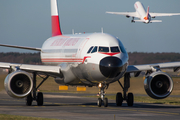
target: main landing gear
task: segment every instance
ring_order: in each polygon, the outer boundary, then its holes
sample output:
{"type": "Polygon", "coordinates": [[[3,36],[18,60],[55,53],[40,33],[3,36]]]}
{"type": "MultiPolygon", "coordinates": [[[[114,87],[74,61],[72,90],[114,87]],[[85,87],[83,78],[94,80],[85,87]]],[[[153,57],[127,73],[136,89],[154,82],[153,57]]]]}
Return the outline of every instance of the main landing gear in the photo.
{"type": "Polygon", "coordinates": [[[42,84],[49,76],[48,75],[44,78],[40,76],[43,80],[42,81],[36,88],[36,75],[37,75],[34,71],[33,76],[33,89],[31,93],[27,96],[26,100],[26,104],[27,106],[31,106],[34,99],[36,101],[38,106],[42,106],[43,104],[43,94],[44,93],[40,92],[37,93],[38,88],[42,85],[42,84]]]}
{"type": "Polygon", "coordinates": [[[99,91],[98,96],[100,96],[98,99],[97,103],[98,107],[102,107],[101,106],[103,102],[105,108],[106,107],[108,106],[108,99],[103,97],[105,97],[105,94],[104,89],[106,88],[107,90],[108,87],[109,86],[104,83],[99,83],[98,88],[99,86],[99,91]]]}
{"type": "Polygon", "coordinates": [[[128,96],[127,93],[128,89],[130,86],[130,73],[126,73],[124,76],[124,85],[123,87],[120,81],[118,81],[123,90],[123,96],[121,92],[118,92],[116,95],[116,105],[118,106],[122,106],[122,103],[125,99],[126,101],[128,106],[133,106],[134,102],[134,98],[133,93],[128,93],[128,96]]]}

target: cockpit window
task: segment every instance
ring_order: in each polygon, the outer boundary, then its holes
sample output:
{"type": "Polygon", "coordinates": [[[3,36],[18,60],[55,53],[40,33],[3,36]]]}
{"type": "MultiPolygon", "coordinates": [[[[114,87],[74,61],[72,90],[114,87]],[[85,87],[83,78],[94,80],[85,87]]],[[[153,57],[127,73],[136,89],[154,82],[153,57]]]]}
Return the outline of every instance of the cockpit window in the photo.
{"type": "Polygon", "coordinates": [[[109,52],[109,47],[103,47],[99,46],[99,52],[109,52]]]}
{"type": "Polygon", "coordinates": [[[122,53],[126,53],[126,51],[124,47],[125,46],[120,46],[120,48],[122,52],[122,53]]]}
{"type": "Polygon", "coordinates": [[[97,46],[95,46],[91,52],[92,53],[97,52],[97,46]]]}
{"type": "Polygon", "coordinates": [[[117,46],[115,47],[110,47],[112,53],[113,52],[120,52],[119,48],[117,46]]]}
{"type": "Polygon", "coordinates": [[[90,53],[93,48],[93,46],[91,47],[90,48],[87,53],[90,53]]]}

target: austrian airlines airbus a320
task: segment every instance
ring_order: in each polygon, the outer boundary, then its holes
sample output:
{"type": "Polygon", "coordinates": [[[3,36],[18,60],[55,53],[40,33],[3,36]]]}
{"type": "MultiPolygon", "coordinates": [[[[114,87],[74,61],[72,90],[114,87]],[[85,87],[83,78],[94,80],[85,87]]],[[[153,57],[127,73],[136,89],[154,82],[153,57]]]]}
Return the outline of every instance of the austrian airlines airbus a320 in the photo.
{"type": "Polygon", "coordinates": [[[112,83],[118,81],[123,90],[123,94],[120,92],[117,93],[116,98],[116,105],[121,107],[123,100],[127,101],[128,106],[133,106],[134,100],[133,93],[127,93],[130,86],[130,73],[134,73],[136,78],[142,71],[146,71],[146,78],[144,82],[144,86],[146,91],[149,96],[156,99],[160,99],[165,98],[171,94],[173,87],[173,81],[169,75],[161,71],[161,68],[171,68],[175,71],[179,70],[180,66],[180,62],[162,63],[157,64],[141,65],[128,65],[128,55],[123,45],[119,39],[109,34],[103,33],[77,34],[63,35],[60,28],[59,19],[56,0],[51,0],[52,29],[52,36],[43,43],[42,48],[27,47],[23,46],[1,44],[1,46],[10,47],[33,50],[40,51],[41,55],[41,60],[46,65],[32,65],[0,62],[0,67],[2,68],[9,69],[9,73],[4,82],[5,89],[10,96],[14,98],[22,98],[26,97],[26,105],[31,105],[33,100],[37,101],[37,105],[43,105],[43,92],[37,92],[37,90],[41,85],[49,76],[54,77],[55,81],[59,84],[63,85],[80,86],[98,86],[100,90],[99,92],[99,96],[97,104],[100,107],[103,103],[106,108],[108,105],[108,100],[105,96],[104,88],[108,89],[108,85],[112,83]],[[43,81],[38,85],[36,85],[36,75],[43,75],[43,81]],[[124,76],[124,85],[118,80],[124,76]]]}
{"type": "Polygon", "coordinates": [[[180,13],[156,13],[152,12],[154,13],[149,13],[149,7],[148,5],[147,12],[145,9],[142,3],[138,1],[134,4],[134,7],[136,11],[137,12],[107,12],[105,13],[120,15],[124,15],[128,18],[131,17],[133,18],[131,22],[142,22],[147,23],[158,22],[162,22],[162,20],[151,20],[151,18],[154,18],[158,16],[167,16],[180,15],[180,13]],[[137,18],[139,18],[139,20],[134,20],[135,16],[137,18]]]}

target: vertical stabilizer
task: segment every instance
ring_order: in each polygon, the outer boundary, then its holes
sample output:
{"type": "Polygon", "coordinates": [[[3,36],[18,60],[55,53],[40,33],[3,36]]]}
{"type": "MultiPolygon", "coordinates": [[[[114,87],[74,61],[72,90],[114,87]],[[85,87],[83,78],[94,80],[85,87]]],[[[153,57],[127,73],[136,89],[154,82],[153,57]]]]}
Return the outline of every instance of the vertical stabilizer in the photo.
{"type": "Polygon", "coordinates": [[[149,7],[148,5],[147,11],[147,15],[146,16],[148,20],[149,18],[149,7]]]}
{"type": "Polygon", "coordinates": [[[149,7],[148,5],[146,16],[145,15],[144,20],[148,20],[149,18],[149,7]]]}
{"type": "Polygon", "coordinates": [[[51,0],[51,14],[52,28],[52,36],[62,35],[61,29],[60,28],[60,24],[58,12],[57,5],[57,1],[55,0],[51,0]]]}

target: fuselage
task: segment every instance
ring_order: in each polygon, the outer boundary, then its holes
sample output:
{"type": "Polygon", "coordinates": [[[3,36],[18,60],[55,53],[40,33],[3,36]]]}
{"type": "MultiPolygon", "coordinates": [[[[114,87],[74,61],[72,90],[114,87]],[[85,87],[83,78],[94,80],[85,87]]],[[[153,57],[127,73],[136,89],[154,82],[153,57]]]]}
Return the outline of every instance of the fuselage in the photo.
{"type": "Polygon", "coordinates": [[[144,23],[149,23],[151,20],[151,16],[150,16],[148,12],[147,14],[147,12],[144,7],[142,3],[138,1],[134,4],[134,7],[136,11],[136,13],[138,13],[140,17],[140,20],[144,21],[144,23]],[[148,14],[148,16],[146,15],[148,14]]]}
{"type": "Polygon", "coordinates": [[[126,70],[128,63],[128,55],[123,45],[119,39],[115,37],[108,34],[102,33],[93,33],[91,34],[83,34],[65,35],[61,35],[53,37],[50,38],[45,41],[42,47],[41,58],[41,59],[44,64],[51,65],[57,65],[61,67],[61,71],[62,75],[60,77],[64,79],[64,84],[79,85],[85,84],[90,85],[94,85],[100,82],[104,82],[109,83],[113,82],[117,80],[123,76],[126,70]]]}

